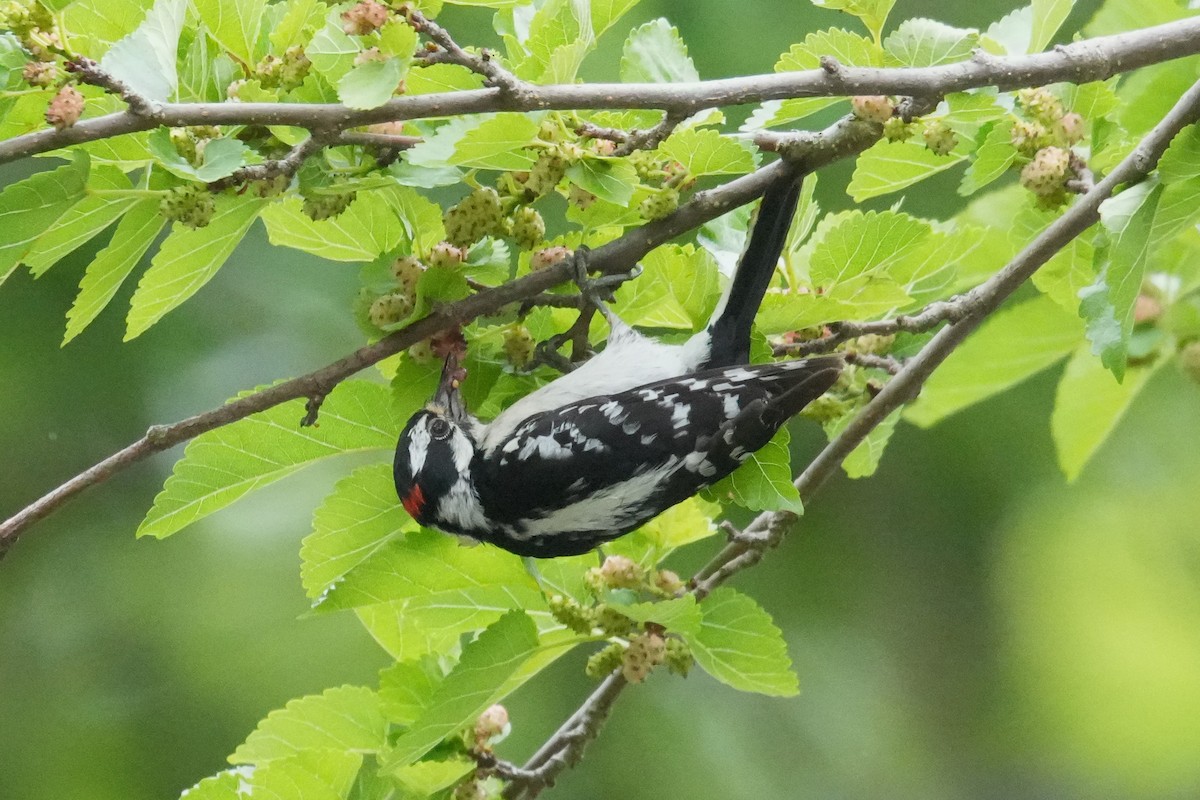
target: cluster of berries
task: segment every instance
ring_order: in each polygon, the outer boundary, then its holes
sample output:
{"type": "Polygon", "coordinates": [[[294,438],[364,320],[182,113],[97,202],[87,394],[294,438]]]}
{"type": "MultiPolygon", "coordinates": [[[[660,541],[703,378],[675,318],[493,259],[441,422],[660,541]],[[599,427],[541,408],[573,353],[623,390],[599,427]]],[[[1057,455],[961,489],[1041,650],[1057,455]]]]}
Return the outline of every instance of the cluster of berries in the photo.
{"type": "Polygon", "coordinates": [[[167,220],[176,221],[191,228],[202,228],[210,223],[216,210],[214,195],[205,187],[199,184],[189,183],[165,191],[160,198],[159,211],[167,220]]]}
{"type": "Polygon", "coordinates": [[[254,69],[254,76],[264,88],[270,89],[279,88],[285,91],[290,91],[298,88],[309,74],[312,64],[302,45],[293,45],[285,50],[282,56],[268,54],[261,59],[254,69]]]}
{"type": "Polygon", "coordinates": [[[396,282],[396,289],[376,297],[371,303],[368,312],[368,318],[375,327],[385,330],[407,318],[415,307],[418,283],[427,268],[426,264],[414,255],[398,257],[391,265],[391,273],[396,282]]]}
{"type": "Polygon", "coordinates": [[[538,211],[527,205],[519,205],[511,199],[503,200],[495,189],[486,187],[477,189],[444,213],[443,218],[448,243],[465,249],[486,236],[509,236],[522,250],[533,250],[545,237],[545,223],[538,211]]]}
{"type": "Polygon", "coordinates": [[[333,218],[344,212],[357,198],[357,192],[352,191],[348,192],[312,193],[303,193],[302,212],[315,222],[333,218]]]}
{"type": "Polygon", "coordinates": [[[1012,143],[1020,155],[1028,160],[1020,169],[1020,184],[1037,196],[1039,205],[1050,208],[1064,204],[1069,196],[1068,184],[1086,167],[1084,161],[1070,149],[1083,138],[1085,130],[1084,120],[1078,113],[1066,111],[1061,101],[1044,87],[1018,90],[1015,107],[1022,117],[1013,122],[1012,143]]]}
{"type": "MultiPolygon", "coordinates": [[[[1019,155],[1020,183],[1037,197],[1039,205],[1050,208],[1063,204],[1069,198],[1071,181],[1076,180],[1086,167],[1085,161],[1070,149],[1084,137],[1086,123],[1080,114],[1066,110],[1061,100],[1046,88],[1030,88],[1017,91],[1015,104],[1016,116],[1012,124],[1011,141],[1019,155]]],[[[897,116],[896,107],[891,98],[884,96],[858,96],[851,99],[852,111],[857,118],[882,125],[884,136],[891,141],[905,141],[914,134],[917,124],[897,116]]],[[[958,143],[958,136],[943,120],[927,120],[922,127],[922,136],[928,149],[939,155],[949,154],[958,143]]]]}
{"type": "Polygon", "coordinates": [[[60,130],[72,127],[80,118],[84,109],[84,96],[72,83],[63,82],[69,79],[60,63],[60,58],[63,54],[60,36],[53,16],[47,8],[40,3],[27,0],[10,0],[0,4],[0,29],[13,34],[32,59],[22,67],[21,76],[25,83],[34,88],[49,88],[57,84],[61,84],[49,102],[44,115],[47,123],[60,130]]]}
{"type": "Polygon", "coordinates": [[[685,588],[678,575],[668,570],[645,570],[626,556],[608,556],[600,567],[589,570],[584,579],[597,602],[587,606],[572,598],[556,595],[549,599],[550,612],[566,627],[582,635],[593,635],[597,632],[618,639],[590,657],[585,668],[588,675],[597,679],[619,669],[626,680],[635,683],[643,682],[655,666],[665,664],[672,672],[686,676],[693,662],[691,651],[682,639],[667,635],[663,627],[650,623],[642,626],[603,600],[615,590],[634,598],[662,599],[679,596],[685,588]]]}
{"type": "MultiPolygon", "coordinates": [[[[876,96],[856,96],[851,98],[852,112],[857,118],[881,125],[885,137],[890,141],[906,141],[914,135],[918,126],[916,122],[906,120],[897,114],[897,106],[890,97],[880,95],[876,96]]],[[[932,119],[924,122],[921,128],[921,135],[927,148],[937,155],[948,155],[957,145],[959,141],[957,135],[942,119],[932,119]]]]}

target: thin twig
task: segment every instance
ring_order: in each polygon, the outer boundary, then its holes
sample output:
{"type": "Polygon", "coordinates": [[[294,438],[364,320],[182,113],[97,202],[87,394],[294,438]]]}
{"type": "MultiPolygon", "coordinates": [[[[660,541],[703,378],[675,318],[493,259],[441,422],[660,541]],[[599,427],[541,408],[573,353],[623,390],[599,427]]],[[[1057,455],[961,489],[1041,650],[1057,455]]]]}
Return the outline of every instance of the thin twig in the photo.
{"type": "Polygon", "coordinates": [[[408,16],[410,23],[417,31],[425,34],[440,49],[420,53],[417,58],[424,64],[447,63],[460,65],[484,77],[488,85],[498,88],[508,97],[518,97],[527,91],[530,86],[505,69],[485,48],[477,55],[461,47],[445,29],[415,10],[410,10],[408,16]]]}
{"type": "Polygon", "coordinates": [[[531,800],[552,784],[561,772],[577,763],[588,743],[598,735],[616,700],[628,684],[619,671],[605,677],[587,699],[527,762],[522,769],[525,774],[505,788],[503,796],[506,800],[531,800]]]}
{"type": "Polygon", "coordinates": [[[850,351],[843,354],[847,363],[857,364],[864,367],[880,369],[885,371],[892,375],[898,374],[904,366],[904,362],[894,357],[850,351]]]}
{"type": "Polygon", "coordinates": [[[126,104],[131,113],[140,116],[150,116],[154,110],[153,103],[101,67],[95,60],[84,57],[79,57],[65,61],[66,71],[76,74],[81,82],[99,87],[121,98],[126,104]]]}
{"type": "Polygon", "coordinates": [[[657,125],[645,130],[633,130],[627,133],[624,140],[614,151],[613,156],[623,156],[628,155],[638,150],[646,150],[655,148],[671,134],[677,126],[687,118],[687,113],[666,111],[657,125]]]}
{"type": "Polygon", "coordinates": [[[423,141],[422,137],[370,132],[346,131],[340,134],[335,144],[364,146],[373,148],[398,151],[408,149],[415,146],[423,141]]]}
{"type": "Polygon", "coordinates": [[[151,113],[140,115],[129,110],[82,121],[64,130],[46,129],[0,142],[0,163],[77,144],[166,125],[181,127],[200,125],[284,125],[309,129],[341,130],[382,122],[503,111],[614,109],[651,109],[688,115],[707,108],[800,97],[882,94],[929,98],[986,85],[1006,90],[1064,81],[1082,83],[1106,79],[1115,74],[1200,52],[1200,16],[1135,31],[1083,40],[1040,54],[980,58],[934,67],[883,69],[839,66],[835,74],[822,69],[683,83],[563,84],[541,86],[522,84],[519,92],[493,88],[397,97],[375,109],[357,110],[338,104],[254,103],[155,103],[151,113]]]}
{"type": "Polygon", "coordinates": [[[621,129],[610,127],[603,127],[587,121],[583,121],[578,124],[575,129],[576,134],[583,137],[606,140],[619,144],[625,142],[629,137],[629,133],[621,129]]]}
{"type": "Polygon", "coordinates": [[[870,335],[888,335],[902,332],[921,333],[934,329],[945,322],[960,319],[965,313],[960,304],[955,299],[931,303],[915,315],[903,315],[888,319],[868,322],[839,321],[828,324],[829,334],[817,338],[792,342],[784,342],[773,345],[773,353],[777,356],[785,355],[802,356],[831,352],[839,345],[860,337],[870,335]]]}
{"type": "Polygon", "coordinates": [[[292,179],[307,159],[321,150],[337,136],[321,135],[315,132],[297,144],[282,158],[269,160],[262,163],[249,165],[239,168],[226,177],[208,184],[209,189],[215,191],[253,181],[264,181],[282,177],[292,179]]]}

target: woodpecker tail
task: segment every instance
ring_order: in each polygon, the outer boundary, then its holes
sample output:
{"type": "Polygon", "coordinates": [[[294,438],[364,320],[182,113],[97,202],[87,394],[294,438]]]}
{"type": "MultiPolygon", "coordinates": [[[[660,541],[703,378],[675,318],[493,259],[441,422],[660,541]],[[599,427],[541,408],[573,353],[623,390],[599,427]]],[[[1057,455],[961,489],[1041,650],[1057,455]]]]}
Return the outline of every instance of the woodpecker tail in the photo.
{"type": "Polygon", "coordinates": [[[728,366],[748,363],[751,326],[774,273],[796,211],[804,173],[790,168],[789,173],[769,187],[764,194],[751,227],[746,246],[737,265],[732,281],[717,307],[708,328],[712,347],[705,368],[728,366]]]}

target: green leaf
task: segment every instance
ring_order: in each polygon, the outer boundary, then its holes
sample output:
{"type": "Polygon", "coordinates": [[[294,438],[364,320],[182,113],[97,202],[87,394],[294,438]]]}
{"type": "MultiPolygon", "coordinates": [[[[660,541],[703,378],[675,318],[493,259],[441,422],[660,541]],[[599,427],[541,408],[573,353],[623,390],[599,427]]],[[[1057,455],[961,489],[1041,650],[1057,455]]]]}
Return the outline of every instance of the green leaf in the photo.
{"type": "Polygon", "coordinates": [[[1029,52],[1031,39],[1032,23],[1032,6],[1023,6],[1009,13],[989,26],[984,35],[983,42],[990,52],[995,52],[999,54],[1017,55],[1029,52]]]}
{"type": "Polygon", "coordinates": [[[626,159],[585,158],[567,167],[566,176],[572,182],[603,200],[622,206],[627,205],[632,197],[634,188],[638,182],[637,170],[626,159]]]}
{"type": "Polygon", "coordinates": [[[360,754],[326,750],[301,752],[285,758],[276,759],[254,769],[245,782],[245,793],[238,796],[241,800],[251,797],[257,800],[345,800],[363,761],[360,754]]]}
{"type": "Polygon", "coordinates": [[[881,38],[881,32],[895,0],[812,0],[813,5],[822,8],[846,12],[859,18],[877,41],[881,38]]]}
{"type": "Polygon", "coordinates": [[[105,70],[147,99],[165,102],[173,97],[178,86],[177,63],[177,51],[188,5],[187,0],[157,0],[137,29],[116,43],[104,56],[100,63],[105,70]]]}
{"type": "Polygon", "coordinates": [[[1182,232],[1194,226],[1200,216],[1200,176],[1182,182],[1165,185],[1155,215],[1148,249],[1154,257],[1162,253],[1162,248],[1182,232]]]}
{"type": "Polygon", "coordinates": [[[37,240],[24,259],[34,277],[42,275],[55,263],[93,238],[119,218],[139,200],[134,196],[113,196],[94,193],[94,190],[127,190],[131,188],[129,180],[117,169],[106,167],[98,167],[92,171],[89,181],[89,195],[70,208],[48,229],[37,240]]]}
{"type": "Polygon", "coordinates": [[[411,70],[406,77],[406,96],[477,89],[483,87],[483,77],[459,65],[449,64],[434,64],[411,70]]]}
{"type": "Polygon", "coordinates": [[[831,56],[844,65],[865,67],[884,66],[884,51],[877,43],[858,34],[838,28],[808,33],[803,42],[792,45],[790,49],[778,59],[774,67],[775,72],[812,70],[819,67],[821,56],[831,56]]]}
{"type": "Polygon", "coordinates": [[[594,45],[599,31],[595,29],[589,5],[568,0],[549,0],[540,6],[528,23],[528,36],[524,43],[524,52],[514,55],[514,70],[519,77],[541,83],[573,83],[583,58],[594,45]]]}
{"type": "Polygon", "coordinates": [[[591,0],[591,17],[594,30],[597,37],[609,28],[634,7],[638,4],[639,0],[591,0]]]}
{"type": "Polygon", "coordinates": [[[1005,263],[1006,256],[993,246],[994,241],[1003,237],[1001,233],[962,222],[954,222],[949,226],[941,225],[938,230],[932,230],[901,262],[890,269],[889,274],[910,297],[914,304],[922,304],[946,296],[960,286],[978,284],[977,276],[991,275],[1005,263]]]}
{"type": "Polygon", "coordinates": [[[175,224],[152,261],[151,267],[144,273],[132,298],[124,340],[129,341],[142,334],[165,315],[188,299],[211,279],[225,262],[245,235],[265,204],[264,200],[251,196],[217,196],[217,209],[208,227],[194,229],[175,224]]]}
{"type": "Polygon", "coordinates": [[[793,482],[788,446],[790,436],[786,428],[781,428],[774,438],[727,477],[704,490],[700,496],[718,502],[732,502],[742,507],[755,511],[788,511],[799,514],[803,513],[803,505],[793,482]]]}
{"type": "Polygon", "coordinates": [[[389,721],[409,727],[428,705],[436,689],[445,677],[438,663],[440,657],[432,656],[400,661],[380,671],[379,684],[379,696],[382,702],[382,711],[389,721]]]}
{"type": "Polygon", "coordinates": [[[450,164],[485,169],[508,170],[525,170],[534,164],[535,157],[527,148],[536,139],[539,124],[526,115],[514,113],[502,113],[494,116],[465,133],[454,148],[454,154],[449,160],[450,164]]]}
{"type": "Polygon", "coordinates": [[[381,61],[369,61],[356,65],[342,76],[337,83],[337,91],[340,101],[350,108],[364,110],[381,106],[393,97],[405,70],[404,65],[400,59],[392,57],[381,61]]]}
{"type": "Polygon", "coordinates": [[[665,245],[654,250],[642,261],[643,273],[635,280],[621,287],[616,312],[630,325],[696,331],[706,323],[719,295],[718,271],[715,262],[709,252],[691,245],[665,245]]]}
{"type": "Polygon", "coordinates": [[[968,140],[963,146],[968,150],[976,142],[981,131],[986,125],[1003,120],[1011,120],[1011,111],[998,104],[997,97],[993,92],[986,91],[958,92],[948,94],[945,99],[948,111],[942,120],[963,139],[968,140]]]}
{"type": "Polygon", "coordinates": [[[692,594],[681,597],[652,602],[624,603],[608,600],[607,605],[614,610],[632,619],[639,624],[656,623],[675,633],[694,636],[699,632],[704,617],[692,594]]]}
{"type": "Polygon", "coordinates": [[[523,6],[526,0],[446,0],[451,6],[477,6],[480,8],[510,8],[513,6],[523,6]]]}
{"type": "Polygon", "coordinates": [[[405,239],[405,229],[384,192],[361,192],[347,209],[337,216],[316,222],[303,212],[303,201],[295,196],[270,205],[262,211],[262,216],[270,242],[275,245],[295,248],[334,261],[358,262],[369,261],[399,245],[405,239]]]}
{"type": "Polygon", "coordinates": [[[1048,46],[1072,9],[1075,0],[1032,0],[1032,30],[1028,52],[1033,53],[1042,51],[1048,46]]]}
{"type": "MultiPolygon", "coordinates": [[[[795,44],[779,58],[774,67],[776,72],[818,69],[821,56],[831,56],[840,63],[853,66],[883,66],[884,52],[876,42],[846,30],[836,28],[809,33],[803,42],[795,44]]],[[[769,101],[758,107],[743,127],[744,130],[756,130],[795,122],[840,101],[835,97],[815,97],[811,98],[794,98],[781,101],[769,101]]]]}
{"type": "Polygon", "coordinates": [[[1157,206],[1163,192],[1163,186],[1151,180],[1129,188],[1103,202],[1100,207],[1101,222],[1109,237],[1108,247],[1098,252],[1103,264],[1095,283],[1081,291],[1080,315],[1087,321],[1087,336],[1092,345],[1092,351],[1119,381],[1123,379],[1133,325],[1134,304],[1141,288],[1157,206]]]}
{"type": "Polygon", "coordinates": [[[303,540],[300,552],[302,561],[301,572],[302,583],[310,598],[316,598],[355,567],[367,560],[392,539],[417,530],[418,526],[402,509],[398,502],[390,464],[380,463],[362,467],[338,483],[314,514],[313,532],[303,540]]]}
{"type": "Polygon", "coordinates": [[[1065,309],[1073,313],[1078,311],[1080,292],[1095,280],[1094,249],[1091,243],[1084,237],[1076,237],[1056,254],[1033,276],[1033,284],[1041,291],[1065,309]]]}
{"type": "Polygon", "coordinates": [[[692,497],[668,509],[644,525],[632,535],[645,540],[656,550],[656,563],[676,548],[711,536],[716,533],[716,526],[712,520],[721,513],[719,506],[696,497],[692,497]]]}
{"type": "Polygon", "coordinates": [[[891,142],[883,139],[858,156],[853,176],[847,189],[848,194],[857,202],[900,190],[957,165],[967,158],[965,154],[954,152],[944,156],[940,156],[927,149],[924,144],[913,141],[891,142]]]}
{"type": "Polygon", "coordinates": [[[769,616],[753,599],[727,587],[719,587],[702,602],[703,619],[698,633],[684,636],[691,648],[698,664],[714,678],[736,689],[774,696],[794,696],[799,692],[798,680],[793,670],[782,635],[769,616]]]}
{"type": "Polygon", "coordinates": [[[1100,81],[1083,84],[1061,84],[1061,99],[1068,110],[1079,113],[1084,119],[1093,123],[1111,114],[1120,104],[1114,89],[1117,79],[1113,78],[1108,81],[1100,81]]]}
{"type": "Polygon", "coordinates": [[[676,28],[664,19],[658,18],[633,29],[624,44],[620,65],[620,77],[623,82],[681,83],[699,81],[699,75],[676,28]]]}
{"type": "Polygon", "coordinates": [[[307,33],[314,32],[322,27],[328,10],[320,0],[290,0],[282,20],[270,30],[268,37],[275,51],[280,52],[293,45],[310,38],[307,33]]]}
{"type": "Polygon", "coordinates": [[[991,126],[985,136],[983,142],[976,151],[972,160],[968,166],[958,189],[958,194],[965,196],[972,194],[1004,175],[1015,161],[1017,153],[1011,142],[1012,120],[1003,120],[991,126]]]}
{"type": "Polygon", "coordinates": [[[513,608],[528,612],[539,608],[537,620],[546,628],[559,625],[545,609],[544,600],[537,591],[527,586],[510,587],[498,585],[490,585],[456,590],[438,591],[401,600],[358,607],[355,611],[361,623],[378,643],[395,659],[410,659],[456,651],[464,635],[481,631],[513,608]]]}
{"type": "Polygon", "coordinates": [[[1077,350],[1069,361],[1057,387],[1054,409],[1051,418],[1051,429],[1059,464],[1068,481],[1074,481],[1095,452],[1103,444],[1148,380],[1167,359],[1158,358],[1148,365],[1130,365],[1128,378],[1119,384],[1086,345],[1077,350]]]}
{"type": "Polygon", "coordinates": [[[84,197],[89,168],[89,160],[86,156],[50,171],[38,172],[25,179],[8,185],[0,193],[0,285],[4,282],[33,247],[37,239],[77,202],[84,197]]]}
{"type": "Polygon", "coordinates": [[[194,5],[202,21],[213,38],[226,50],[247,64],[254,65],[258,60],[257,45],[267,0],[195,0],[194,5]]]}
{"type": "Polygon", "coordinates": [[[80,290],[68,314],[63,346],[85,329],[107,305],[154,241],[166,222],[159,212],[159,200],[148,199],[137,202],[122,219],[109,242],[88,266],[80,284],[80,290]]]}
{"type": "Polygon", "coordinates": [[[809,273],[813,286],[827,288],[865,274],[886,275],[916,249],[930,232],[929,224],[904,213],[895,211],[869,212],[853,211],[828,216],[822,221],[809,245],[804,248],[808,256],[809,273]]]}
{"type": "Polygon", "coordinates": [[[1158,173],[1163,183],[1168,185],[1186,181],[1200,176],[1200,124],[1193,124],[1184,129],[1172,139],[1170,145],[1158,163],[1158,173]]]}
{"type": "Polygon", "coordinates": [[[430,797],[461,782],[468,774],[474,772],[478,766],[474,760],[463,758],[443,760],[422,760],[403,768],[395,773],[395,779],[412,794],[406,796],[423,798],[430,797]]]}
{"type": "Polygon", "coordinates": [[[202,164],[196,168],[176,150],[167,128],[159,128],[150,134],[147,140],[149,151],[158,158],[164,168],[177,176],[207,183],[226,177],[247,164],[260,161],[258,154],[242,141],[232,137],[225,137],[209,140],[204,146],[202,164]]]}
{"type": "MultiPolygon", "coordinates": [[[[1112,116],[1126,132],[1135,136],[1148,131],[1164,117],[1194,82],[1200,62],[1200,58],[1193,56],[1166,63],[1148,66],[1123,76],[1120,85],[1120,104],[1112,116]]],[[[1140,28],[1149,21],[1138,21],[1133,28],[1140,28]]]]}
{"type": "MultiPolygon", "coordinates": [[[[528,600],[538,587],[524,568],[521,560],[498,548],[486,547],[464,547],[451,537],[425,529],[400,538],[394,537],[380,545],[375,552],[346,573],[340,582],[328,589],[316,603],[323,610],[343,609],[406,600],[423,600],[434,594],[477,590],[499,587],[513,595],[503,600],[505,608],[512,608],[517,601],[528,600]]],[[[464,601],[471,606],[477,604],[477,599],[465,596],[464,601]]],[[[493,603],[497,595],[487,592],[486,603],[493,603]]]]}
{"type": "Polygon", "coordinates": [[[257,489],[289,475],[318,460],[344,453],[375,449],[391,452],[403,421],[395,415],[386,386],[360,381],[347,381],[338,385],[321,407],[319,426],[303,428],[298,423],[305,416],[304,399],[293,400],[196,437],[188,446],[138,530],[138,536],[166,537],[257,489]]]}
{"type": "Polygon", "coordinates": [[[192,32],[192,40],[187,46],[178,73],[176,92],[176,98],[181,102],[201,102],[218,100],[223,87],[218,83],[220,79],[216,72],[216,66],[209,52],[210,41],[201,28],[192,32]]]}
{"type": "MultiPolygon", "coordinates": [[[[888,416],[883,422],[875,426],[861,443],[843,460],[842,467],[848,477],[855,479],[872,476],[878,468],[878,464],[900,418],[900,412],[897,411],[888,416]]],[[[826,426],[827,435],[831,441],[843,431],[854,418],[854,414],[847,414],[837,419],[833,424],[826,426]]]]}
{"type": "Polygon", "coordinates": [[[239,786],[245,785],[245,780],[253,773],[248,768],[242,767],[225,770],[202,780],[191,787],[183,791],[179,800],[241,800],[244,796],[239,793],[239,786]]]}
{"type": "MultiPolygon", "coordinates": [[[[20,42],[11,32],[0,33],[0,90],[10,91],[19,89],[24,82],[22,73],[28,57],[20,42]]],[[[0,108],[7,109],[8,105],[6,101],[0,108]]]]}
{"type": "Polygon", "coordinates": [[[101,163],[114,166],[126,172],[142,167],[155,159],[147,146],[148,135],[144,133],[136,133],[99,140],[76,146],[78,151],[86,152],[94,163],[101,163]]]}
{"type": "Polygon", "coordinates": [[[530,618],[520,611],[511,611],[490,626],[473,641],[467,644],[458,663],[437,689],[423,713],[397,741],[384,760],[383,769],[393,771],[415,762],[445,738],[469,724],[485,709],[498,699],[503,688],[533,654],[538,644],[537,630],[530,618]]]}
{"type": "Polygon", "coordinates": [[[1003,309],[995,314],[958,348],[933,374],[924,387],[918,400],[907,409],[906,420],[926,428],[956,412],[996,394],[1050,366],[1074,350],[1081,341],[1080,322],[1047,297],[1039,297],[1022,304],[1003,309]]]}
{"type": "Polygon", "coordinates": [[[386,743],[387,722],[382,713],[380,696],[366,687],[342,686],[329,689],[319,695],[311,695],[289,701],[284,708],[271,712],[229,758],[232,763],[260,764],[310,750],[328,750],[373,753],[381,751],[386,743]]]}
{"type": "Polygon", "coordinates": [[[113,44],[132,32],[142,21],[155,0],[77,0],[68,5],[62,12],[65,28],[71,32],[71,48],[81,54],[99,60],[113,44]]]}
{"type": "Polygon", "coordinates": [[[331,84],[336,85],[340,78],[352,69],[356,58],[360,51],[359,42],[344,32],[340,18],[341,8],[330,9],[324,26],[317,31],[305,49],[306,54],[312,62],[313,69],[331,84]]]}
{"type": "Polygon", "coordinates": [[[684,128],[674,132],[658,148],[663,155],[681,163],[690,174],[697,176],[720,174],[742,174],[754,170],[754,157],[744,144],[724,136],[713,129],[684,128]]]}
{"type": "Polygon", "coordinates": [[[930,19],[916,18],[903,21],[886,39],[883,46],[890,59],[890,65],[917,67],[935,66],[968,59],[978,43],[979,35],[977,30],[956,28],[930,19]]]}

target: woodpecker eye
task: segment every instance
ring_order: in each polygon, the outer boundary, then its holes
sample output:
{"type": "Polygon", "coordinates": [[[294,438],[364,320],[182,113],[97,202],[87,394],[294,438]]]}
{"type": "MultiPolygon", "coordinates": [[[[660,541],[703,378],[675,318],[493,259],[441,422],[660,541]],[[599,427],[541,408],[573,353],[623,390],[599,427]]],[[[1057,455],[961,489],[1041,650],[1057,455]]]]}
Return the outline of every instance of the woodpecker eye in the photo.
{"type": "Polygon", "coordinates": [[[432,437],[437,440],[444,440],[451,434],[451,426],[447,421],[439,417],[435,417],[430,421],[429,430],[432,437]]]}

